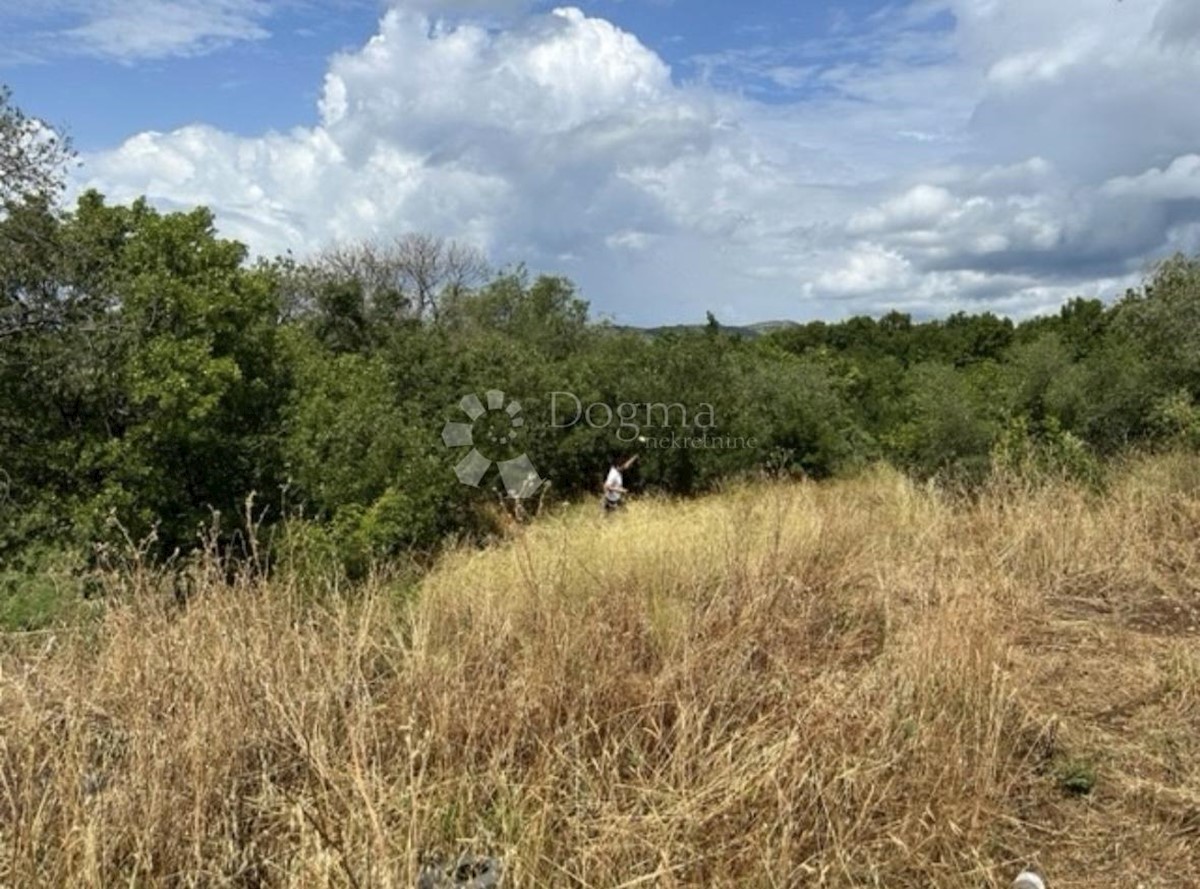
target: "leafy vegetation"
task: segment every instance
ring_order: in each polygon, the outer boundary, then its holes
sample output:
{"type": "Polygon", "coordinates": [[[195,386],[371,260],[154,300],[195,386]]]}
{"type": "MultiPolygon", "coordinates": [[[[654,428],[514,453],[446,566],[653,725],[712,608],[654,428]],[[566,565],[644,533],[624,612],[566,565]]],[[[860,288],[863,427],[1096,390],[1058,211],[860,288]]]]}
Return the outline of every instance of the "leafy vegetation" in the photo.
{"type": "Polygon", "coordinates": [[[9,175],[0,218],[0,558],[12,571],[51,561],[92,568],[134,548],[153,559],[183,559],[214,534],[223,550],[266,551],[286,538],[326,539],[349,576],[361,577],[379,560],[432,552],[452,538],[492,532],[503,488],[494,469],[477,489],[459,484],[441,432],[466,394],[500,390],[522,405],[520,434],[486,454],[497,461],[528,453],[552,501],[593,495],[610,455],[637,447],[642,457],[631,485],[686,496],[762,472],[825,478],[885,460],[917,476],[974,485],[995,471],[1045,479],[1064,475],[1098,484],[1102,461],[1133,448],[1197,447],[1200,437],[1200,259],[1175,256],[1114,305],[1076,298],[1054,315],[1016,323],[987,313],[920,322],[904,314],[725,330],[710,313],[705,324],[644,332],[595,321],[570,280],[512,269],[490,273],[478,252],[450,241],[418,234],[329,250],[310,259],[248,262],[244,246],[218,237],[207,209],[162,214],[143,201],[115,207],[91,191],[67,209],[53,203],[70,148],[44,124],[25,117],[1,95],[0,140],[9,175]],[[244,537],[248,509],[261,540],[244,537]]]}

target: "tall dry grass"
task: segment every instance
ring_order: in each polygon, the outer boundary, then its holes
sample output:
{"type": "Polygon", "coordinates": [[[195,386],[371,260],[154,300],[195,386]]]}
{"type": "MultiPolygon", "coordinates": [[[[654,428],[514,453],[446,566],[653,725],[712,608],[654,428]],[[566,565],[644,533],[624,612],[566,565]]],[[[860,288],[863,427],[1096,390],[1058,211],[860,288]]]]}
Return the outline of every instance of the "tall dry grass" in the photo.
{"type": "Polygon", "coordinates": [[[8,886],[414,886],[423,856],[488,853],[504,860],[506,886],[988,887],[1006,885],[1024,864],[1043,869],[1051,887],[1200,886],[1200,555],[1200,462],[1175,457],[1131,465],[1103,497],[1065,486],[998,485],[973,501],[946,496],[884,471],[850,482],[753,486],[694,502],[641,502],[608,521],[588,507],[545,518],[486,551],[451,552],[409,597],[378,580],[356,596],[316,604],[289,581],[210,583],[182,610],[149,574],[131,577],[97,625],[0,642],[0,884],[8,886]]]}

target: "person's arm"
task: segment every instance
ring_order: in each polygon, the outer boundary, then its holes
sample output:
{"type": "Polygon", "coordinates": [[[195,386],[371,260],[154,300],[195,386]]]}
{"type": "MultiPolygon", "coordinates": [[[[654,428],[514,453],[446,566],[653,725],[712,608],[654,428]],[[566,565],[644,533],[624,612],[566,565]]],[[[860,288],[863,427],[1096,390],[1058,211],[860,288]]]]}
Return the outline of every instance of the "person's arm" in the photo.
{"type": "Polygon", "coordinates": [[[638,454],[634,454],[629,457],[621,467],[622,471],[628,469],[638,458],[638,454]]]}

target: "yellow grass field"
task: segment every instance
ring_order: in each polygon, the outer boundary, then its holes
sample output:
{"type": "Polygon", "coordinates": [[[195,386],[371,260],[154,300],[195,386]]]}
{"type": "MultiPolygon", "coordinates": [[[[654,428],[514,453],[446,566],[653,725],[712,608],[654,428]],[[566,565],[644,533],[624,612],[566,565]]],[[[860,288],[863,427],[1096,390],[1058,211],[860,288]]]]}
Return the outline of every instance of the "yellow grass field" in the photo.
{"type": "Polygon", "coordinates": [[[1038,868],[1050,887],[1200,887],[1200,459],[1166,456],[1125,466],[1102,496],[1064,485],[1035,488],[999,483],[973,500],[928,490],[886,470],[832,483],[761,483],[690,502],[642,501],[608,520],[591,504],[544,516],[487,549],[449,552],[413,592],[380,578],[348,598],[328,596],[319,604],[285,576],[227,586],[214,580],[181,609],[153,574],[124,577],[101,618],[80,628],[0,638],[0,886],[414,887],[423,861],[469,853],[500,858],[506,887],[1006,887],[1024,865],[1038,868]]]}

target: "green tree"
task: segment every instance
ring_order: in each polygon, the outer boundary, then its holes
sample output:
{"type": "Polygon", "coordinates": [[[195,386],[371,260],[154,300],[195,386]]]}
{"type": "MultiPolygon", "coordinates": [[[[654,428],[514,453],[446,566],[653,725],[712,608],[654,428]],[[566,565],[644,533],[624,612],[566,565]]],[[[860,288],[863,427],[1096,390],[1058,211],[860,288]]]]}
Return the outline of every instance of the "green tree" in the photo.
{"type": "Polygon", "coordinates": [[[68,138],[43,120],[28,115],[13,103],[11,89],[0,84],[0,213],[11,209],[12,205],[30,201],[48,203],[56,197],[62,186],[65,171],[74,155],[68,138]]]}
{"type": "MultiPolygon", "coordinates": [[[[107,207],[99,196],[90,192],[62,219],[43,214],[37,248],[0,267],[6,310],[17,309],[23,323],[10,329],[0,366],[0,389],[6,420],[0,430],[14,477],[27,498],[43,504],[31,514],[53,516],[46,533],[95,539],[111,511],[137,537],[157,527],[162,551],[189,545],[212,510],[235,515],[251,490],[269,499],[278,486],[277,417],[287,378],[277,354],[278,287],[269,268],[246,269],[243,246],[216,238],[208,211],[161,215],[140,201],[129,207],[107,207]]],[[[19,213],[3,221],[12,237],[28,238],[30,222],[19,213]]]]}
{"type": "Polygon", "coordinates": [[[1143,288],[1128,293],[1118,306],[1115,322],[1118,332],[1128,337],[1144,356],[1153,361],[1156,381],[1163,392],[1183,387],[1195,396],[1200,396],[1200,259],[1176,255],[1160,264],[1143,288]]]}
{"type": "Polygon", "coordinates": [[[944,475],[955,478],[978,478],[987,472],[992,444],[998,431],[998,423],[989,410],[986,393],[973,386],[966,375],[945,364],[925,363],[912,368],[906,382],[905,420],[889,437],[892,452],[901,464],[922,475],[944,475]]]}

